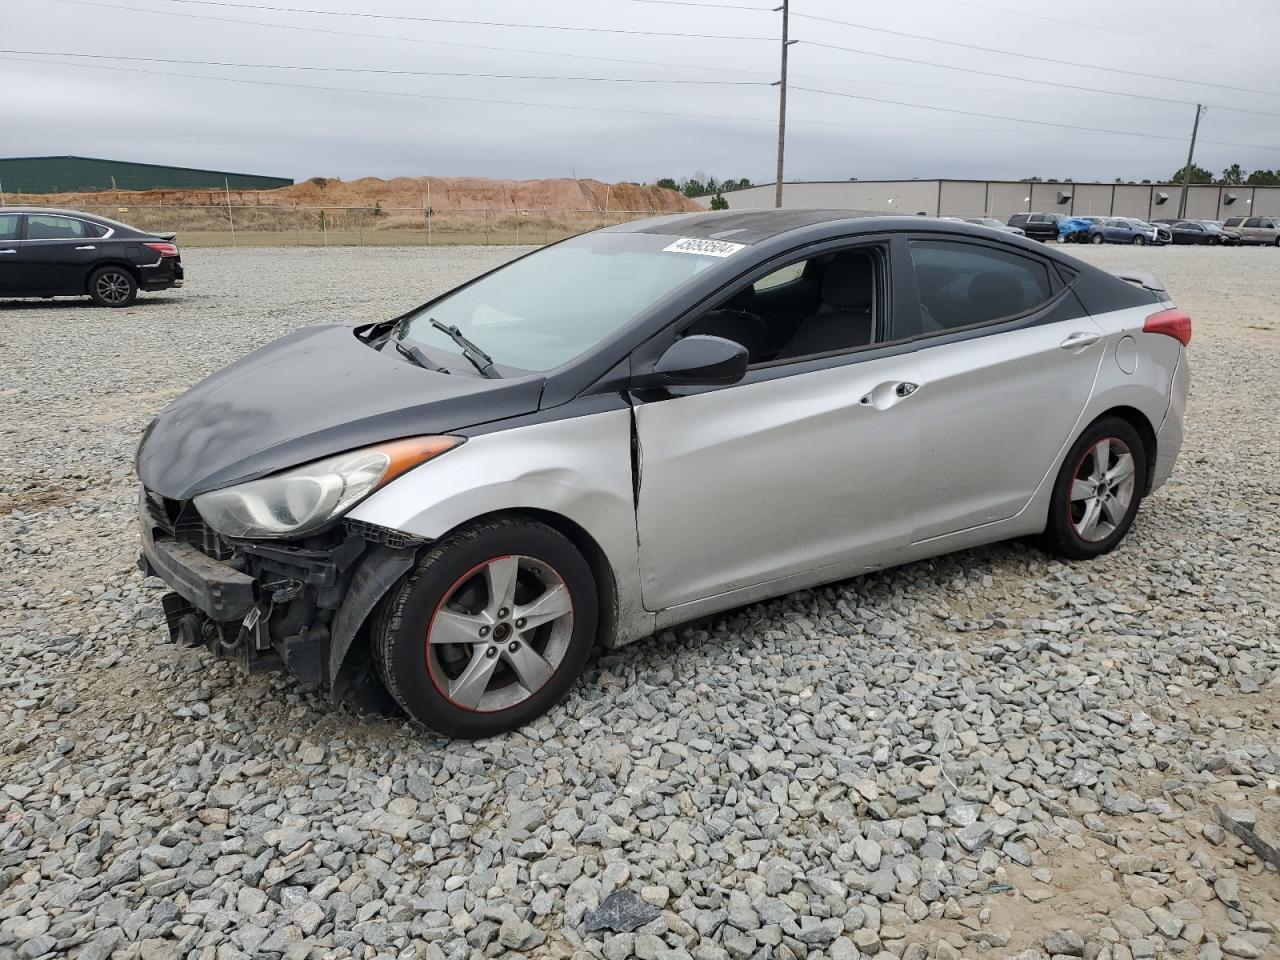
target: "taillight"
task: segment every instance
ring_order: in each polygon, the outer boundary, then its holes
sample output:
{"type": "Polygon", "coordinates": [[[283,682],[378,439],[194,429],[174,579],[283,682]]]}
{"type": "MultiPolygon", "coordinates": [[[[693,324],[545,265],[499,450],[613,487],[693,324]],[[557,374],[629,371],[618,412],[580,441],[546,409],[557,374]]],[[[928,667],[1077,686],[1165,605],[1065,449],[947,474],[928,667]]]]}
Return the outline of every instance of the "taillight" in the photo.
{"type": "Polygon", "coordinates": [[[156,251],[163,257],[174,257],[178,256],[178,249],[175,243],[164,242],[145,242],[143,246],[156,251]]]}
{"type": "Polygon", "coordinates": [[[1184,311],[1177,309],[1167,309],[1147,317],[1144,324],[1143,331],[1147,333],[1163,334],[1175,338],[1185,346],[1189,345],[1192,335],[1191,317],[1184,311]]]}

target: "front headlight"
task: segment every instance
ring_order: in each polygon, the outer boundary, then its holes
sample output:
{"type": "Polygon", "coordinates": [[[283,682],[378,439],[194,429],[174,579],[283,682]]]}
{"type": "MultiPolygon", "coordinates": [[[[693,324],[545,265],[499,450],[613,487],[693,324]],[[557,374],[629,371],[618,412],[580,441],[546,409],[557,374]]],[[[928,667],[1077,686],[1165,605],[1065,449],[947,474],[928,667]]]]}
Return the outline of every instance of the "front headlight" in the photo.
{"type": "Polygon", "coordinates": [[[391,442],[344,453],[257,480],[198,495],[193,499],[196,509],[210,527],[227,537],[270,538],[297,536],[317,528],[346,512],[363,498],[406,471],[461,444],[464,438],[452,436],[428,436],[391,442]]]}

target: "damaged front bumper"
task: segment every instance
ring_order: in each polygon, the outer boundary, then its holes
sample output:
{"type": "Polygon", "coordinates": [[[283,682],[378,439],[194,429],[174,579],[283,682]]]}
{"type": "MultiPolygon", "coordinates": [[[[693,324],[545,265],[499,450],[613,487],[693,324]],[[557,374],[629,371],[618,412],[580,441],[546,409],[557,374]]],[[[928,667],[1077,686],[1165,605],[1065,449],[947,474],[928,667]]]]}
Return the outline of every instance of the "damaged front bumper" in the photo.
{"type": "Polygon", "coordinates": [[[356,637],[378,601],[413,564],[423,540],[396,531],[357,521],[343,521],[300,542],[226,539],[207,526],[190,501],[172,501],[143,489],[139,493],[138,510],[142,549],[138,564],[144,575],[158,577],[173,589],[162,601],[170,639],[190,645],[202,644],[237,661],[248,673],[287,668],[306,691],[327,688],[336,699],[355,679],[343,670],[356,637]]]}

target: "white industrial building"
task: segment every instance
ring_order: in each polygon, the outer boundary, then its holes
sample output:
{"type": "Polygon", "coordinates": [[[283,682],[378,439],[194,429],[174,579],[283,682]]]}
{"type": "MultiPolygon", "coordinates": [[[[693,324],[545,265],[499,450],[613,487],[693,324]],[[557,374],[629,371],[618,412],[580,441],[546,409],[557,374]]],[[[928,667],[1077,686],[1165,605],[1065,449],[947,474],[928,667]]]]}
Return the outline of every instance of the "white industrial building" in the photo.
{"type": "MultiPolygon", "coordinates": [[[[873,210],[914,215],[967,217],[990,216],[1004,221],[1017,212],[1052,212],[1076,215],[1117,216],[1151,219],[1178,217],[1182,187],[1178,184],[1139,184],[1088,182],[1041,182],[957,180],[918,180],[784,182],[783,207],[873,210]]],[[[1233,216],[1280,216],[1280,187],[1190,185],[1185,217],[1195,219],[1223,219],[1233,216]]],[[[770,208],[774,206],[775,184],[766,184],[724,194],[731,210],[770,208]]],[[[710,196],[695,198],[703,207],[710,207],[710,196]]]]}

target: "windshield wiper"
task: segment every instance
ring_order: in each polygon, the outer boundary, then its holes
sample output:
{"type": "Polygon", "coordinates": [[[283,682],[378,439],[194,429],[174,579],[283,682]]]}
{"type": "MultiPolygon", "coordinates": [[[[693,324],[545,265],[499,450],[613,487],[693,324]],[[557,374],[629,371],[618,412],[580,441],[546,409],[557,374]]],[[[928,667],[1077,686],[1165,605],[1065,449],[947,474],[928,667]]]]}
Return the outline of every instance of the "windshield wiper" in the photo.
{"type": "Polygon", "coordinates": [[[436,329],[446,334],[461,348],[463,356],[475,366],[482,376],[489,378],[501,378],[495,368],[491,357],[467,338],[456,325],[446,325],[434,318],[429,318],[430,324],[436,329]]]}
{"type": "Polygon", "coordinates": [[[421,367],[433,371],[447,374],[451,372],[447,368],[433,364],[419,347],[395,338],[393,342],[397,351],[412,362],[421,367]]]}

